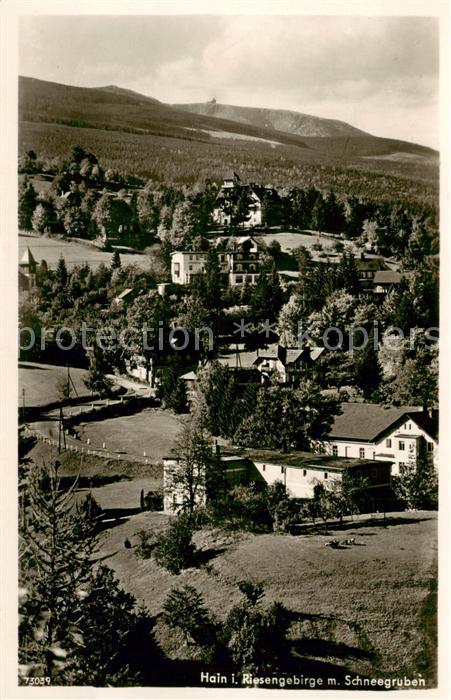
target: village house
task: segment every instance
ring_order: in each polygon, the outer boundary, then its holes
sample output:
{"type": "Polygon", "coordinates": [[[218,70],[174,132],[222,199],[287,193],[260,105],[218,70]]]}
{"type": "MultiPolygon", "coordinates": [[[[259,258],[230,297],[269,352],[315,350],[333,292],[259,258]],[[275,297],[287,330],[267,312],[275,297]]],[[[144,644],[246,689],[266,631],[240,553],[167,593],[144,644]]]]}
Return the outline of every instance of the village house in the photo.
{"type": "Polygon", "coordinates": [[[404,273],[393,270],[379,270],[375,272],[373,279],[373,292],[378,295],[384,296],[396,288],[404,278],[409,278],[412,273],[404,272],[404,273]]]}
{"type": "Polygon", "coordinates": [[[393,464],[392,474],[399,474],[403,467],[411,460],[415,460],[422,455],[428,455],[436,467],[438,463],[438,422],[436,414],[431,415],[415,407],[387,407],[377,404],[350,402],[341,404],[342,413],[336,416],[328,437],[318,443],[318,450],[334,456],[356,459],[390,460],[393,464]]]}
{"type": "Polygon", "coordinates": [[[375,276],[377,272],[387,270],[387,266],[383,258],[374,256],[368,257],[362,252],[359,259],[356,260],[356,264],[358,272],[360,286],[364,289],[371,289],[373,285],[375,276]]]}
{"type": "Polygon", "coordinates": [[[299,348],[287,348],[279,344],[274,344],[263,350],[259,350],[253,364],[260,371],[262,383],[269,384],[274,377],[282,384],[290,386],[297,386],[302,379],[306,379],[315,363],[325,350],[324,347],[311,346],[307,344],[303,347],[299,348]]]}
{"type": "Polygon", "coordinates": [[[137,288],[126,288],[119,294],[114,298],[111,305],[117,308],[122,308],[133,302],[136,298],[144,293],[144,290],[137,288]]]}

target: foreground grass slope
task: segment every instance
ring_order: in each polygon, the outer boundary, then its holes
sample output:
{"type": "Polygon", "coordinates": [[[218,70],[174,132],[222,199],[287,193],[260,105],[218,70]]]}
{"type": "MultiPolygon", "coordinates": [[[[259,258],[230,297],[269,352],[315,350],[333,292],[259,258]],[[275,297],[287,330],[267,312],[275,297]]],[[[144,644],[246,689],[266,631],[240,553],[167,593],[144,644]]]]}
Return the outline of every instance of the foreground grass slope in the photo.
{"type": "Polygon", "coordinates": [[[142,513],[101,535],[99,556],[107,558],[124,586],[157,617],[153,633],[161,649],[174,659],[189,659],[194,653],[175,632],[169,630],[158,617],[169,591],[175,586],[190,584],[201,592],[208,607],[222,620],[240,597],[236,584],[243,579],[264,583],[267,601],[282,601],[291,610],[292,671],[326,673],[342,678],[344,671],[374,677],[416,677],[421,672],[431,686],[435,681],[433,651],[435,643],[436,514],[428,512],[392,514],[384,528],[381,520],[351,523],[346,531],[331,533],[341,538],[355,537],[355,545],[332,551],[323,545],[330,538],[320,534],[297,536],[240,534],[208,529],[195,534],[196,543],[204,552],[204,564],[175,576],[160,568],[153,559],[143,560],[136,556],[134,549],[125,549],[123,543],[127,536],[134,547],[137,543],[136,531],[145,528],[156,534],[166,526],[169,517],[159,513],[142,513]]]}

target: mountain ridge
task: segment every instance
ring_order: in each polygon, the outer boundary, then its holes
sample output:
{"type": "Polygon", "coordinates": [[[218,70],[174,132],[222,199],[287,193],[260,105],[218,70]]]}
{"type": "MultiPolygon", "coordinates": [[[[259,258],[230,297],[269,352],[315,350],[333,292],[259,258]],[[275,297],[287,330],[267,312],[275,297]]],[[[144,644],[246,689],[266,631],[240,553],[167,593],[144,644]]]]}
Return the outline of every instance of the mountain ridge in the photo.
{"type": "Polygon", "coordinates": [[[325,118],[292,110],[257,107],[252,107],[224,104],[213,101],[200,103],[173,104],[177,109],[206,116],[225,118],[230,120],[271,129],[304,137],[366,136],[375,136],[343,121],[325,118]]]}

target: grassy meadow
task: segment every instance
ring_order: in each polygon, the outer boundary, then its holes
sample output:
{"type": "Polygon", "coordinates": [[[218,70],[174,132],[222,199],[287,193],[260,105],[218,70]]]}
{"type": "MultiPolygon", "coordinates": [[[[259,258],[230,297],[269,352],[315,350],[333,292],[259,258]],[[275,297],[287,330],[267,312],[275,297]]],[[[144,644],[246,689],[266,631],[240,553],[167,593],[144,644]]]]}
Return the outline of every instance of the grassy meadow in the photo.
{"type": "Polygon", "coordinates": [[[155,616],[154,637],[161,649],[173,659],[190,659],[193,653],[177,632],[170,629],[158,618],[165,600],[173,586],[191,585],[201,592],[208,607],[220,621],[240,598],[236,583],[242,579],[264,583],[267,602],[280,601],[290,609],[291,671],[298,673],[315,672],[317,676],[327,674],[342,678],[345,672],[370,677],[417,677],[420,672],[432,686],[436,680],[433,653],[435,642],[434,624],[436,560],[436,514],[429,512],[391,514],[385,528],[381,519],[349,523],[346,530],[336,530],[328,535],[314,534],[299,536],[226,532],[218,529],[197,531],[194,542],[205,552],[205,563],[198,568],[185,570],[178,577],[159,567],[152,558],[144,560],[137,557],[134,548],[138,541],[136,534],[141,529],[151,530],[155,537],[167,524],[169,517],[162,513],[142,513],[99,535],[99,556],[107,559],[125,588],[155,616]],[[356,539],[354,545],[333,551],[323,545],[332,536],[356,539]],[[128,537],[132,544],[132,549],[124,549],[123,542],[128,537]]]}
{"type": "MultiPolygon", "coordinates": [[[[76,265],[87,263],[95,270],[101,263],[110,266],[112,259],[112,253],[103,251],[88,244],[84,245],[80,243],[53,237],[35,235],[28,233],[19,233],[19,261],[28,246],[29,247],[37,263],[45,260],[50,268],[55,269],[61,256],[65,259],[67,267],[70,271],[76,265]]],[[[135,264],[144,269],[149,268],[149,258],[143,254],[121,253],[121,260],[123,264],[135,264]]]]}

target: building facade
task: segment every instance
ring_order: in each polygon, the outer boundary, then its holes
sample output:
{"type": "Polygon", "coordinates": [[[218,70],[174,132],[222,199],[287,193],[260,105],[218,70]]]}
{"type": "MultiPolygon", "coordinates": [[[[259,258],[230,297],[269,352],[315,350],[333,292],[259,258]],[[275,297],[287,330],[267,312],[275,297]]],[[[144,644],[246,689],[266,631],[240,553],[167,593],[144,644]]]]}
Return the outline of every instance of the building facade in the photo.
{"type": "Polygon", "coordinates": [[[356,459],[388,460],[393,463],[392,474],[397,475],[408,462],[427,455],[438,468],[438,417],[412,407],[387,408],[381,405],[349,402],[341,405],[342,413],[336,417],[328,438],[318,442],[318,450],[333,456],[356,459]]]}
{"type": "Polygon", "coordinates": [[[178,284],[185,285],[189,284],[194,276],[205,272],[205,267],[207,259],[207,253],[203,252],[185,251],[176,251],[171,254],[171,279],[174,284],[178,284]]]}

